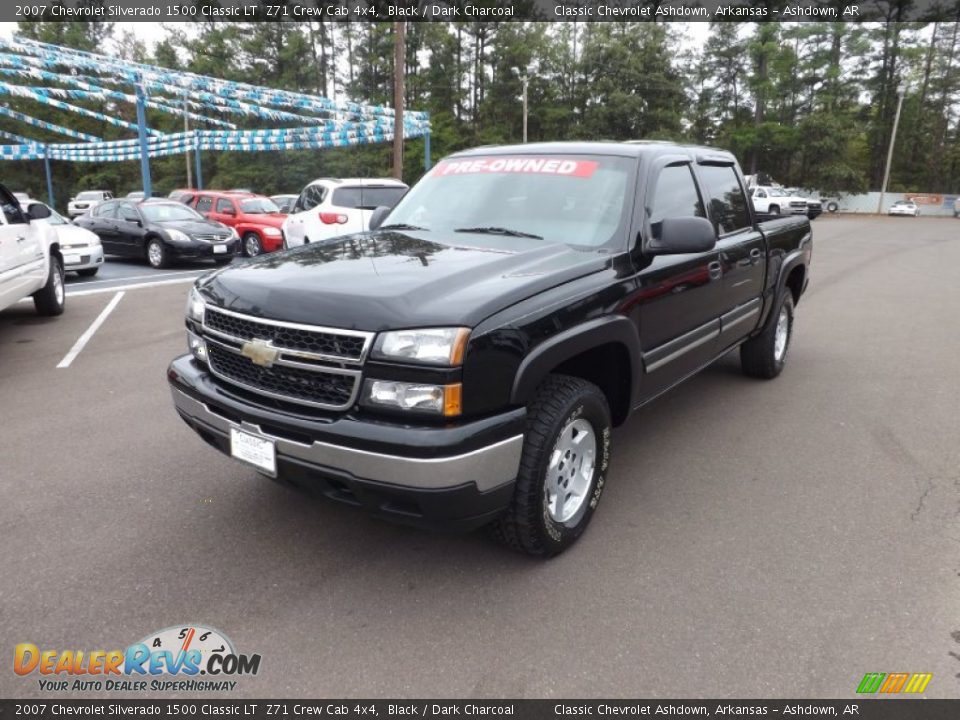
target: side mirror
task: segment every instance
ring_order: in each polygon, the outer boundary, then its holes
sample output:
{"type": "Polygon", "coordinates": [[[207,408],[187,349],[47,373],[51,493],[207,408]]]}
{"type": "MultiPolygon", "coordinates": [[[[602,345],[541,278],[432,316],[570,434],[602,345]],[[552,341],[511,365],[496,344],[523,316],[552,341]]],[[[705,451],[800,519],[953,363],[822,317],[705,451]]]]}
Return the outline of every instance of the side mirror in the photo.
{"type": "Polygon", "coordinates": [[[51,217],[51,209],[42,203],[31,203],[27,209],[27,214],[30,220],[39,220],[51,217]]]}
{"type": "Polygon", "coordinates": [[[369,228],[371,230],[375,230],[380,226],[391,211],[391,208],[386,206],[377,206],[373,212],[370,219],[369,228]]]}
{"type": "Polygon", "coordinates": [[[717,240],[717,235],[711,222],[705,218],[691,216],[689,217],[666,218],[660,224],[659,238],[651,239],[646,248],[647,253],[652,255],[689,254],[709,251],[715,247],[717,240]]]}

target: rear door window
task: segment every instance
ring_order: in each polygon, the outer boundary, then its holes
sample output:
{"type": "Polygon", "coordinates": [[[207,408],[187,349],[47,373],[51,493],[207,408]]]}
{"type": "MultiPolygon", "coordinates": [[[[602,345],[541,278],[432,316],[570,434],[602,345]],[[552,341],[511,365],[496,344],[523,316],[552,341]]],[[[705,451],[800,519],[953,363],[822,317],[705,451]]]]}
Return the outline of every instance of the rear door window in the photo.
{"type": "Polygon", "coordinates": [[[221,213],[226,213],[233,209],[233,205],[232,201],[226,198],[219,198],[216,203],[216,212],[221,213]]]}
{"type": "Polygon", "coordinates": [[[213,203],[212,198],[205,196],[199,198],[196,205],[196,210],[201,213],[208,212],[211,210],[213,203]]]}
{"type": "Polygon", "coordinates": [[[727,234],[752,226],[746,197],[732,165],[701,165],[698,169],[698,174],[702,180],[710,200],[710,215],[720,234],[727,234]]]}
{"type": "Polygon", "coordinates": [[[310,210],[316,207],[324,201],[327,193],[327,189],[321,185],[311,185],[305,188],[296,202],[294,210],[298,212],[310,210]]]}
{"type": "Polygon", "coordinates": [[[372,210],[380,206],[393,207],[406,192],[406,188],[400,187],[376,187],[346,186],[334,190],[331,204],[338,207],[354,209],[358,208],[372,210]]]}
{"type": "Polygon", "coordinates": [[[710,198],[710,215],[720,234],[725,235],[751,226],[750,212],[747,208],[747,197],[743,192],[743,188],[732,165],[701,165],[698,169],[705,191],[710,198]]]}

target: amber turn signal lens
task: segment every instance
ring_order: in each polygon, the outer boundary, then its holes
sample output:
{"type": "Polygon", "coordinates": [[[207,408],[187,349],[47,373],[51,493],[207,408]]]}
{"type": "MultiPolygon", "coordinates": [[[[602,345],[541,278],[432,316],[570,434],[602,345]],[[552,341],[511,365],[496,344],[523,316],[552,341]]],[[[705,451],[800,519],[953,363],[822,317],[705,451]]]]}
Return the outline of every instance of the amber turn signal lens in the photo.
{"type": "Polygon", "coordinates": [[[457,383],[444,386],[444,407],[443,414],[448,417],[459,416],[462,411],[462,383],[457,383]]]}
{"type": "Polygon", "coordinates": [[[460,328],[454,341],[451,348],[450,365],[455,366],[462,365],[468,341],[470,334],[470,330],[466,328],[460,328]]]}

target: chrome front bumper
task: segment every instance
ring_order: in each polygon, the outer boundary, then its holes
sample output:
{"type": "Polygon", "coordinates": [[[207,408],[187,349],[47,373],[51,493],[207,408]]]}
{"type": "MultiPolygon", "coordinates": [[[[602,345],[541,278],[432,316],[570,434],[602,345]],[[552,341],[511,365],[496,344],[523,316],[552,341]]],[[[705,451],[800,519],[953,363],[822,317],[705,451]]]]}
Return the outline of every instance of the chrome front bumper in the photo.
{"type": "Polygon", "coordinates": [[[520,434],[464,454],[433,458],[416,458],[367,451],[319,441],[306,444],[264,432],[258,425],[245,422],[237,424],[216,413],[207,405],[172,386],[171,390],[175,407],[190,424],[229,438],[230,428],[240,428],[275,441],[278,465],[286,459],[322,472],[326,469],[338,473],[346,473],[359,480],[367,480],[403,488],[422,490],[440,490],[473,483],[479,492],[486,492],[513,482],[518,472],[524,437],[520,434]]]}

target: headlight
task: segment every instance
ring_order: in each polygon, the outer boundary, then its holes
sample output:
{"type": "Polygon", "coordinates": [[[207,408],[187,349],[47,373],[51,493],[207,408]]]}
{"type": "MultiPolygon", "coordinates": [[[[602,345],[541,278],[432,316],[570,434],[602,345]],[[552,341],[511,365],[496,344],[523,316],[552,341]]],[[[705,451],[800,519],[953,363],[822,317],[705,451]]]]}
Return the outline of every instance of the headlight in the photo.
{"type": "Polygon", "coordinates": [[[462,387],[460,383],[445,385],[437,385],[375,380],[367,380],[365,386],[365,399],[368,404],[406,411],[418,411],[450,417],[460,415],[461,411],[462,387]]]}
{"type": "Polygon", "coordinates": [[[190,236],[183,232],[175,229],[166,230],[168,236],[171,241],[175,242],[186,243],[191,242],[190,236]]]}
{"type": "Polygon", "coordinates": [[[192,287],[188,296],[185,315],[186,314],[187,319],[192,320],[202,325],[204,321],[205,302],[196,287],[192,287]]]}
{"type": "Polygon", "coordinates": [[[230,232],[230,239],[233,240],[238,239],[239,235],[236,229],[232,227],[229,228],[230,232]]]}
{"type": "Polygon", "coordinates": [[[272,226],[268,226],[263,228],[264,235],[275,237],[279,237],[282,234],[280,229],[272,226]]]}
{"type": "Polygon", "coordinates": [[[401,360],[416,363],[457,366],[462,364],[470,331],[466,328],[436,328],[430,329],[392,331],[380,334],[373,348],[373,356],[390,360],[401,360]]]}

